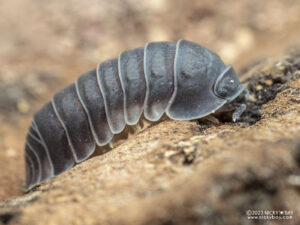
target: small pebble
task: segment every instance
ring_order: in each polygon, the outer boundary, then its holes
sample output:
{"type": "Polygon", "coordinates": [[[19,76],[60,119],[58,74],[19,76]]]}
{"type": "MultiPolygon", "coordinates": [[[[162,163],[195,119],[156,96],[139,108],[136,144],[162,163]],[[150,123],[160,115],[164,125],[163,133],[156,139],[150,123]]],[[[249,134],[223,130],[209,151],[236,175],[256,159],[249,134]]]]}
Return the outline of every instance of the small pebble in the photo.
{"type": "Polygon", "coordinates": [[[256,98],[254,94],[250,94],[249,97],[249,101],[255,102],[256,100],[256,98]]]}
{"type": "Polygon", "coordinates": [[[155,165],[150,163],[148,163],[143,166],[147,169],[154,169],[155,167],[155,165]]]}
{"type": "Polygon", "coordinates": [[[284,66],[283,62],[279,62],[275,65],[280,71],[281,69],[281,71],[285,69],[285,64],[284,66]]]}
{"type": "Polygon", "coordinates": [[[167,158],[177,154],[177,152],[175,151],[166,151],[164,155],[166,156],[164,157],[168,157],[167,158]]]}
{"type": "Polygon", "coordinates": [[[256,91],[257,89],[258,91],[263,89],[263,86],[261,85],[257,85],[256,87],[256,91]]]}
{"type": "Polygon", "coordinates": [[[15,157],[17,154],[16,150],[13,148],[8,148],[5,152],[8,157],[15,157]]]}
{"type": "Polygon", "coordinates": [[[190,144],[190,142],[185,141],[181,141],[177,144],[181,147],[189,146],[190,144]]]}
{"type": "Polygon", "coordinates": [[[17,105],[18,111],[22,113],[26,113],[29,112],[30,106],[26,100],[24,99],[22,99],[18,101],[17,105]]]}
{"type": "Polygon", "coordinates": [[[270,86],[274,83],[273,82],[270,78],[268,81],[267,79],[265,83],[270,86]]]}
{"type": "Polygon", "coordinates": [[[195,150],[195,146],[193,146],[191,145],[190,147],[186,148],[183,149],[183,152],[187,155],[188,155],[194,152],[195,150]]]}
{"type": "Polygon", "coordinates": [[[300,176],[294,175],[290,175],[288,178],[288,183],[293,186],[297,186],[300,187],[300,176]]]}

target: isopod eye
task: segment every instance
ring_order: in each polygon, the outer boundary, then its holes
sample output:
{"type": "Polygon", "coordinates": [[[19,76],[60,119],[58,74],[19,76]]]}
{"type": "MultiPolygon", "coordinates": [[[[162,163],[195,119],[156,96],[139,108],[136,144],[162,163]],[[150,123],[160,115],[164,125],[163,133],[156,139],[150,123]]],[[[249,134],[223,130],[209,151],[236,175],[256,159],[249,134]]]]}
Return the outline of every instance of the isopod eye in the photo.
{"type": "Polygon", "coordinates": [[[238,94],[240,88],[240,84],[236,74],[232,66],[228,66],[222,74],[217,78],[215,83],[214,86],[214,92],[218,97],[230,100],[238,94]]]}

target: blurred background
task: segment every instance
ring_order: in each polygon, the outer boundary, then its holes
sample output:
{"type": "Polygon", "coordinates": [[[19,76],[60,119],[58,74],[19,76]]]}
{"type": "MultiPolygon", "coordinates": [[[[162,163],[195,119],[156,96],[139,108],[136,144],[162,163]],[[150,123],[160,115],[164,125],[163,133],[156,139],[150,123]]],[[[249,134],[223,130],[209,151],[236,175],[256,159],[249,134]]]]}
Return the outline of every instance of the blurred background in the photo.
{"type": "Polygon", "coordinates": [[[257,0],[226,1],[208,0],[151,0],[147,1],[135,0],[61,0],[46,1],[40,0],[12,0],[0,2],[0,180],[0,200],[5,199],[22,194],[23,183],[25,179],[23,153],[26,133],[33,114],[43,104],[50,99],[53,94],[67,84],[73,82],[81,74],[96,67],[98,63],[106,59],[117,57],[121,51],[145,45],[148,41],[161,41],[166,40],[175,42],[179,39],[184,39],[196,42],[210,49],[220,55],[227,64],[232,64],[240,74],[250,65],[271,56],[281,55],[287,48],[292,48],[300,43],[300,0],[271,0],[267,1],[257,0]]]}

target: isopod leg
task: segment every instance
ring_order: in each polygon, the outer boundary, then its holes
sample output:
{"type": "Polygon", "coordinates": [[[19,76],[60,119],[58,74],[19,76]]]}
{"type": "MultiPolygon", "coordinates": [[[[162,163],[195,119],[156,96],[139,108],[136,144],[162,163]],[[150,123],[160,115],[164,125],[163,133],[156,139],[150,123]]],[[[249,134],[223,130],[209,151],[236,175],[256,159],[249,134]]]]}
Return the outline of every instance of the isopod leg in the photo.
{"type": "Polygon", "coordinates": [[[232,115],[232,118],[233,122],[236,122],[240,117],[246,109],[246,105],[244,104],[237,104],[235,109],[232,115]]]}

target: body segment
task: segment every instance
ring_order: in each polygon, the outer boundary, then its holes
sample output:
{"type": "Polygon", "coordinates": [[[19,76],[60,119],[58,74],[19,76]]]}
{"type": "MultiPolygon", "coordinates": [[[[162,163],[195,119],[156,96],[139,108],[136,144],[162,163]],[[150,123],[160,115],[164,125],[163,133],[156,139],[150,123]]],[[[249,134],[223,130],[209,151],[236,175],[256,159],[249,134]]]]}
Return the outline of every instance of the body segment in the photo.
{"type": "Polygon", "coordinates": [[[113,134],[118,134],[125,128],[124,109],[124,94],[122,90],[121,82],[119,77],[118,66],[118,59],[112,59],[104,62],[98,65],[97,72],[98,85],[100,89],[103,96],[106,114],[109,126],[113,134]]]}
{"type": "Polygon", "coordinates": [[[126,124],[130,125],[134,125],[138,122],[143,111],[143,106],[145,98],[146,92],[146,83],[144,73],[143,58],[144,60],[144,48],[138,48],[132,50],[126,51],[120,54],[119,59],[119,72],[122,88],[124,95],[124,116],[126,124]]]}
{"type": "Polygon", "coordinates": [[[78,78],[76,82],[76,86],[78,97],[82,105],[86,112],[91,130],[94,138],[98,146],[103,146],[110,142],[113,136],[113,134],[110,129],[107,120],[105,109],[104,100],[101,92],[98,86],[97,79],[97,75],[96,70],[92,70],[83,75],[78,78]]]}
{"type": "Polygon", "coordinates": [[[62,126],[66,134],[68,141],[70,147],[74,156],[75,162],[80,162],[84,160],[90,156],[93,152],[95,148],[95,142],[92,135],[91,130],[88,123],[88,118],[80,101],[77,95],[75,86],[76,85],[72,84],[56,93],[52,100],[52,105],[56,115],[62,126]]]}
{"type": "Polygon", "coordinates": [[[172,95],[174,88],[174,62],[176,47],[176,45],[170,42],[161,42],[159,43],[150,43],[146,45],[145,49],[144,66],[147,89],[146,98],[144,106],[144,112],[145,118],[151,121],[155,121],[159,120],[164,113],[167,106],[172,95]]]}

